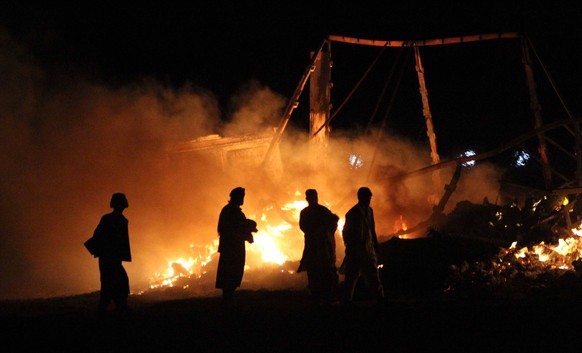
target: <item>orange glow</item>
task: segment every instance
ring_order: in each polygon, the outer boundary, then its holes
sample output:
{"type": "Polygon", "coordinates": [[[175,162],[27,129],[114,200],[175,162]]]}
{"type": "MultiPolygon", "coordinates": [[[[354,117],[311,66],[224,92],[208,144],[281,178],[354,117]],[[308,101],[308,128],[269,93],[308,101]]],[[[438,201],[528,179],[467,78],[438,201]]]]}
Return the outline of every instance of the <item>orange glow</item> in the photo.
{"type": "Polygon", "coordinates": [[[200,277],[206,272],[205,267],[211,260],[213,254],[218,250],[218,240],[214,240],[213,244],[200,247],[198,247],[192,244],[189,247],[203,249],[199,251],[199,256],[195,258],[189,257],[188,259],[180,258],[168,262],[168,267],[164,273],[155,273],[153,277],[149,280],[151,289],[163,287],[173,287],[175,282],[180,278],[193,276],[200,277]]]}
{"type": "Polygon", "coordinates": [[[398,237],[403,239],[407,239],[409,238],[408,234],[406,234],[407,229],[408,231],[408,226],[404,220],[402,215],[400,215],[397,221],[395,221],[394,227],[397,233],[398,232],[399,233],[398,237]]]}
{"type": "MultiPolygon", "coordinates": [[[[263,210],[262,214],[258,217],[259,231],[254,234],[254,243],[246,243],[247,257],[245,270],[255,269],[270,264],[282,265],[288,261],[299,261],[303,250],[303,233],[299,230],[297,225],[293,225],[286,221],[273,221],[267,216],[274,207],[271,206],[263,210]],[[294,231],[296,234],[287,234],[294,231]]],[[[157,273],[149,280],[151,289],[166,287],[173,287],[180,278],[193,276],[200,277],[207,272],[205,267],[217,252],[218,239],[212,244],[204,246],[204,251],[199,252],[199,257],[181,258],[169,261],[167,270],[162,273],[157,273]]],[[[282,206],[281,210],[289,216],[290,220],[298,222],[300,211],[307,206],[307,202],[303,200],[294,200],[282,206]]],[[[340,219],[337,229],[342,229],[344,221],[340,219]]],[[[258,219],[255,215],[248,215],[247,218],[258,219]]],[[[296,192],[295,197],[302,197],[301,193],[296,192]]],[[[288,270],[289,274],[295,271],[288,270]]]]}
{"type": "Polygon", "coordinates": [[[516,241],[505,251],[512,252],[516,262],[525,263],[526,261],[528,265],[536,265],[540,269],[545,268],[549,269],[570,270],[574,270],[573,263],[582,257],[582,225],[571,230],[574,236],[565,238],[558,239],[558,244],[553,245],[542,242],[529,248],[527,246],[516,250],[516,241]]]}

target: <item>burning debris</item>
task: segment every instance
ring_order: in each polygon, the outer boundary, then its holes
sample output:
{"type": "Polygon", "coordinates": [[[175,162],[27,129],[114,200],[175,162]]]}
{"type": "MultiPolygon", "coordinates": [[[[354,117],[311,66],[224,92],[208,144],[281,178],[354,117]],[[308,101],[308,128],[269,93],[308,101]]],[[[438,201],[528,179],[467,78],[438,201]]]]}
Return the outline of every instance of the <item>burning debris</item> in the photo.
{"type": "MultiPolygon", "coordinates": [[[[430,292],[453,293],[513,290],[526,286],[530,288],[542,288],[557,284],[559,280],[576,278],[582,252],[582,225],[568,229],[564,217],[564,209],[575,210],[565,197],[548,197],[544,196],[523,207],[513,204],[505,206],[494,205],[486,201],[481,204],[473,204],[467,201],[459,202],[448,215],[441,214],[437,222],[433,223],[424,237],[408,239],[404,235],[394,236],[380,244],[380,257],[382,261],[381,276],[386,288],[392,292],[408,294],[430,292]]],[[[263,214],[258,217],[259,232],[255,234],[255,243],[248,245],[247,264],[243,280],[246,289],[295,289],[304,288],[306,283],[304,276],[295,272],[297,266],[303,239],[296,226],[287,220],[298,218],[298,213],[305,205],[305,201],[294,201],[282,206],[288,217],[275,219],[272,208],[265,209],[263,214]]],[[[172,291],[184,295],[197,295],[206,294],[214,289],[217,256],[216,243],[203,247],[191,247],[193,256],[188,259],[178,259],[171,261],[166,274],[156,274],[150,281],[150,290],[172,291]]],[[[342,246],[338,251],[338,261],[343,258],[342,246]]],[[[340,234],[343,227],[340,221],[340,234]]]]}
{"type": "Polygon", "coordinates": [[[565,196],[552,195],[530,200],[521,207],[514,203],[503,206],[493,205],[485,200],[480,206],[466,201],[459,202],[451,213],[440,217],[427,232],[427,237],[412,239],[395,238],[383,244],[384,277],[388,285],[408,289],[427,289],[451,292],[478,291],[518,291],[523,288],[548,288],[569,280],[571,285],[578,283],[582,251],[582,227],[578,210],[565,196]],[[574,216],[577,220],[577,226],[571,226],[571,220],[574,216]]]}
{"type": "MultiPolygon", "coordinates": [[[[277,213],[272,206],[262,210],[262,214],[256,217],[258,225],[258,232],[254,233],[254,242],[247,245],[245,273],[243,280],[245,288],[270,289],[304,288],[304,276],[296,273],[303,244],[303,237],[292,222],[298,218],[299,211],[307,205],[306,200],[288,202],[277,213]]],[[[150,280],[150,290],[166,290],[175,288],[174,292],[180,291],[190,294],[207,294],[213,291],[218,258],[217,247],[218,243],[216,239],[213,244],[202,247],[198,246],[191,246],[191,256],[187,259],[181,258],[169,262],[168,267],[165,273],[156,273],[150,280]]]]}
{"type": "Polygon", "coordinates": [[[488,260],[469,262],[465,261],[458,266],[452,266],[452,275],[450,281],[450,290],[485,290],[489,291],[520,290],[527,288],[546,288],[559,285],[562,280],[569,280],[573,285],[577,283],[578,269],[582,252],[582,240],[576,235],[571,237],[559,240],[557,244],[546,244],[542,242],[538,245],[518,248],[516,241],[508,248],[501,249],[497,255],[488,260]]]}
{"type": "MultiPolygon", "coordinates": [[[[524,145],[530,139],[538,137],[542,173],[546,190],[550,190],[552,182],[544,135],[551,130],[581,122],[569,119],[542,125],[529,55],[529,41],[515,33],[450,38],[446,43],[502,39],[521,39],[527,83],[536,129],[490,151],[478,154],[471,150],[456,159],[442,162],[438,153],[418,46],[446,44],[439,40],[408,43],[413,45],[431,151],[432,165],[405,173],[407,177],[433,171],[433,192],[440,184],[440,170],[448,166],[457,167],[439,202],[433,193],[424,208],[434,210],[427,219],[412,227],[407,226],[410,220],[400,215],[399,223],[402,228],[391,234],[378,234],[381,242],[379,250],[382,262],[381,275],[387,289],[408,291],[429,290],[456,292],[469,288],[478,290],[508,288],[526,280],[542,282],[574,274],[580,260],[579,229],[582,216],[576,202],[580,189],[559,189],[549,193],[524,188],[519,196],[505,194],[493,204],[485,197],[480,205],[468,200],[458,202],[448,214],[445,207],[455,190],[463,168],[471,168],[478,161],[498,155],[513,147],[524,145]]],[[[279,147],[280,140],[305,84],[311,74],[310,125],[309,141],[316,153],[314,166],[331,162],[328,157],[330,122],[337,112],[330,114],[331,42],[338,41],[379,46],[404,46],[403,42],[369,41],[343,37],[330,36],[314,54],[283,114],[277,130],[263,134],[223,138],[213,135],[174,145],[171,151],[173,158],[187,163],[191,153],[207,153],[218,169],[224,170],[233,165],[245,168],[261,169],[266,167],[271,180],[278,180],[284,174],[279,147]]],[[[305,281],[294,272],[301,253],[303,237],[297,227],[298,213],[305,205],[304,201],[291,201],[281,208],[274,202],[254,218],[259,224],[254,243],[247,245],[247,266],[243,281],[269,275],[277,278],[271,282],[292,286],[305,286],[305,281]],[[280,219],[274,220],[269,213],[279,213],[280,219]]],[[[168,273],[164,275],[157,274],[151,281],[151,289],[174,287],[189,288],[205,284],[212,288],[215,274],[216,245],[206,246],[204,254],[170,262],[168,273]]],[[[392,165],[364,164],[362,155],[352,153],[348,159],[351,172],[367,173],[388,191],[403,187],[403,175],[386,176],[388,170],[399,169],[392,165]]],[[[520,167],[529,162],[530,154],[516,154],[520,167]]],[[[393,224],[398,215],[389,212],[385,223],[393,224]]],[[[374,156],[380,155],[377,143],[369,152],[374,156]]],[[[337,258],[341,262],[344,254],[341,246],[337,258]]],[[[376,219],[380,222],[382,215],[377,213],[376,219]]],[[[308,165],[311,161],[307,159],[301,162],[308,165]]],[[[340,219],[339,236],[343,227],[340,219]]],[[[562,178],[565,173],[554,173],[562,178]]]]}

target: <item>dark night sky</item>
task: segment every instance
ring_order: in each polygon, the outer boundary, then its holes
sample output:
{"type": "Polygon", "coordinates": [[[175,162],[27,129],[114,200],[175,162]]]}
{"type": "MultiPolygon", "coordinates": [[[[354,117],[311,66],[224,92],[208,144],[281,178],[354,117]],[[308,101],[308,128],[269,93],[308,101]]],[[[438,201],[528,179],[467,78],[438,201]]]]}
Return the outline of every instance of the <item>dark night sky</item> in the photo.
{"type": "Polygon", "coordinates": [[[291,91],[301,73],[309,52],[317,47],[326,35],[334,34],[374,39],[422,39],[496,32],[518,31],[528,33],[537,41],[563,44],[567,40],[580,38],[577,22],[582,14],[581,6],[565,2],[527,1],[493,2],[477,6],[470,1],[420,2],[407,2],[403,5],[388,1],[384,6],[373,6],[365,2],[348,3],[327,1],[303,6],[289,2],[252,2],[248,4],[216,1],[209,5],[194,3],[170,5],[159,2],[135,5],[109,5],[100,2],[82,7],[47,4],[30,6],[20,1],[3,9],[1,21],[15,34],[31,44],[40,59],[51,65],[76,64],[94,73],[97,78],[108,80],[131,80],[141,76],[153,76],[177,85],[190,81],[227,94],[242,81],[255,77],[280,89],[291,91]]]}
{"type": "MultiPolygon", "coordinates": [[[[372,39],[423,39],[500,32],[521,32],[530,36],[574,113],[580,113],[578,81],[582,51],[574,45],[582,39],[578,23],[582,15],[582,6],[572,2],[526,1],[484,2],[474,5],[469,1],[385,3],[381,5],[363,2],[317,2],[308,6],[282,2],[223,3],[219,1],[211,4],[190,3],[173,5],[159,3],[115,5],[97,3],[81,7],[47,4],[32,6],[18,2],[2,11],[1,23],[15,36],[30,46],[38,61],[54,72],[78,70],[93,80],[121,86],[147,77],[177,88],[187,84],[213,91],[224,105],[242,84],[254,78],[287,98],[291,95],[307,64],[310,51],[316,49],[326,35],[333,34],[372,39]]],[[[457,135],[478,125],[479,131],[490,124],[497,112],[484,112],[487,106],[500,103],[498,97],[486,95],[491,91],[504,97],[524,94],[518,44],[496,43],[489,43],[429,51],[424,62],[436,122],[441,114],[449,131],[455,125],[457,135]],[[503,79],[509,73],[503,70],[519,71],[509,87],[505,82],[489,82],[496,74],[503,79]],[[471,121],[464,127],[462,121],[471,121]],[[463,87],[455,91],[452,86],[463,87]]],[[[370,48],[336,44],[339,50],[332,50],[337,65],[333,72],[336,90],[332,91],[332,101],[337,107],[357,81],[373,58],[370,48]]],[[[357,101],[357,95],[349,106],[363,115],[362,106],[374,104],[379,91],[377,82],[376,89],[367,92],[368,100],[357,101]]],[[[418,96],[399,96],[405,107],[394,107],[394,114],[405,114],[410,105],[421,105],[418,96]]],[[[410,62],[402,86],[417,94],[414,67],[410,62]]],[[[354,120],[347,114],[336,118],[337,127],[354,127],[354,120]]],[[[415,126],[402,133],[414,135],[420,127],[415,126]]],[[[516,135],[516,130],[500,137],[505,141],[516,135]]],[[[392,128],[406,130],[396,118],[392,128]]],[[[511,114],[525,115],[510,107],[511,114]]],[[[443,140],[455,139],[443,132],[443,140]]]]}

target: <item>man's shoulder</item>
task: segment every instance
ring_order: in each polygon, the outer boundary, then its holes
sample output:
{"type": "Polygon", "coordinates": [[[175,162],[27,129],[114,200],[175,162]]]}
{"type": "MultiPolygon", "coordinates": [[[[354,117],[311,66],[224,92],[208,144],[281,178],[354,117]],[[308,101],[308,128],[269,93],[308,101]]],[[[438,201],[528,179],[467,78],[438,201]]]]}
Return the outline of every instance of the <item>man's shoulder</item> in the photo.
{"type": "Polygon", "coordinates": [[[126,226],[129,222],[125,216],[121,214],[117,214],[112,212],[107,214],[103,215],[100,221],[100,226],[105,227],[110,227],[120,225],[126,226]]]}
{"type": "Polygon", "coordinates": [[[358,204],[355,205],[349,209],[347,213],[346,214],[346,215],[350,214],[350,215],[355,213],[358,212],[358,204]]]}
{"type": "Polygon", "coordinates": [[[110,213],[104,214],[101,218],[102,221],[107,221],[111,220],[115,218],[115,214],[112,212],[110,213]]]}
{"type": "Polygon", "coordinates": [[[222,209],[221,212],[226,213],[242,212],[241,208],[235,204],[229,203],[222,207],[222,209]]]}
{"type": "Polygon", "coordinates": [[[331,212],[326,206],[319,204],[316,205],[316,206],[319,211],[326,212],[331,212]]]}
{"type": "Polygon", "coordinates": [[[108,222],[115,221],[123,221],[127,222],[127,218],[122,214],[111,212],[112,213],[108,213],[102,216],[102,221],[108,222]]]}

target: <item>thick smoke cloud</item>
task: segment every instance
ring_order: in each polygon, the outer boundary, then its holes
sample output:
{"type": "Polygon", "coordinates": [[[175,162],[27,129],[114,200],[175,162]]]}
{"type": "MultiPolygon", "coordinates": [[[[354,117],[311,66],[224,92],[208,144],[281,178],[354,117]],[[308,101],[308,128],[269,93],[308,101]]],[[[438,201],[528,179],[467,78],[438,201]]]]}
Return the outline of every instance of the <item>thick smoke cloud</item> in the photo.
{"type": "MultiPolygon", "coordinates": [[[[267,131],[276,126],[287,100],[256,81],[246,84],[232,100],[228,114],[224,113],[212,93],[196,87],[169,88],[147,79],[130,86],[114,88],[89,82],[77,73],[48,72],[30,60],[25,49],[1,33],[0,70],[3,78],[0,82],[0,193],[0,299],[71,295],[99,290],[99,277],[96,260],[81,245],[92,233],[100,217],[109,211],[109,198],[113,192],[126,192],[130,205],[125,214],[129,220],[133,260],[127,267],[133,291],[144,289],[150,276],[165,269],[172,259],[191,256],[192,252],[216,241],[216,218],[232,187],[246,186],[248,195],[243,209],[249,216],[260,217],[263,209],[282,205],[294,198],[302,200],[305,188],[318,188],[322,199],[341,217],[356,202],[355,191],[362,185],[372,187],[379,234],[387,235],[399,229],[404,218],[410,224],[424,219],[430,212],[429,196],[435,192],[430,175],[399,180],[388,177],[431,164],[427,150],[395,136],[386,136],[378,143],[375,135],[351,136],[333,132],[325,156],[316,153],[305,133],[288,128],[282,140],[280,152],[284,167],[278,180],[267,180],[259,169],[228,171],[218,169],[203,155],[193,157],[183,164],[173,160],[166,149],[174,143],[214,134],[229,136],[267,131]],[[353,155],[362,157],[363,166],[349,161],[353,155]],[[367,172],[373,162],[375,173],[367,172]]],[[[474,183],[467,184],[457,195],[479,203],[484,196],[495,198],[495,170],[488,169],[489,175],[478,192],[469,189],[474,183]]],[[[443,186],[449,179],[452,171],[442,170],[443,186]]],[[[299,232],[292,244],[302,246],[299,232]]]]}

